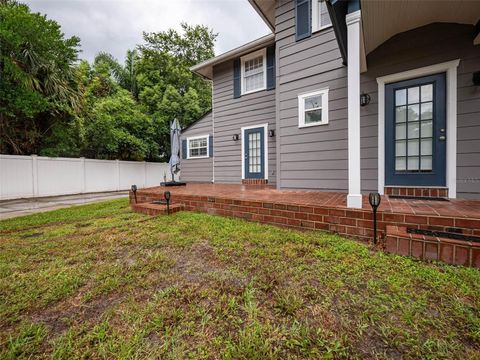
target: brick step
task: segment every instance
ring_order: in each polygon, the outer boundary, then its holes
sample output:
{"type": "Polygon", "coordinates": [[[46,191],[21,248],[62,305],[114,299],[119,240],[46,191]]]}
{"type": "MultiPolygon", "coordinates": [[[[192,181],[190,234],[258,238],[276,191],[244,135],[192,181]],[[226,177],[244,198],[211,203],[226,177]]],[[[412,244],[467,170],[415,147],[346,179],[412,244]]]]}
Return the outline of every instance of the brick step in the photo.
{"type": "MultiPolygon", "coordinates": [[[[144,203],[140,203],[136,204],[132,204],[132,210],[136,212],[154,216],[160,215],[167,214],[167,206],[162,204],[144,203]]],[[[169,212],[170,214],[178,212],[184,210],[184,204],[170,204],[169,212]]]]}
{"type": "Polygon", "coordinates": [[[407,228],[402,226],[386,226],[385,249],[387,252],[405,256],[410,256],[424,260],[439,260],[449,264],[468,266],[480,268],[480,243],[476,242],[451,239],[442,237],[437,237],[411,233],[407,233],[407,228]]]}

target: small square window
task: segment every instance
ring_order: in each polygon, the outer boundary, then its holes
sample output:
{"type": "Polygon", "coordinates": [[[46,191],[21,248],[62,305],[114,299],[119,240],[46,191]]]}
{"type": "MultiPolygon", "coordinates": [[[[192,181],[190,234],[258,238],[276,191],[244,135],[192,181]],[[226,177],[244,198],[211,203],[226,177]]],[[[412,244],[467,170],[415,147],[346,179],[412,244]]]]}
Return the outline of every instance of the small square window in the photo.
{"type": "Polygon", "coordinates": [[[299,115],[299,128],[305,127],[328,124],[328,89],[323,89],[311,93],[299,95],[298,97],[299,115]]]}
{"type": "Polygon", "coordinates": [[[187,153],[187,157],[188,159],[199,158],[204,158],[209,156],[208,151],[209,143],[209,139],[208,135],[204,135],[206,136],[200,136],[192,138],[188,138],[187,141],[188,146],[187,153]]]}
{"type": "Polygon", "coordinates": [[[331,26],[331,22],[325,0],[312,0],[312,32],[318,31],[331,26]]]}

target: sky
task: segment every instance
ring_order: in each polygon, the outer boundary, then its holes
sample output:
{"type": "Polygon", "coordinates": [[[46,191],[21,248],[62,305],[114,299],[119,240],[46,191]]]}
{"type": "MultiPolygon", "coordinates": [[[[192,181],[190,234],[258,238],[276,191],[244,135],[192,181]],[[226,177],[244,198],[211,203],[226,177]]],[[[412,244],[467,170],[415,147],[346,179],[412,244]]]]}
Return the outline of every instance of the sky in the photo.
{"type": "Polygon", "coordinates": [[[75,35],[81,39],[81,49],[80,58],[92,61],[97,52],[104,51],[110,53],[122,63],[127,50],[133,48],[138,44],[142,44],[142,32],[158,32],[172,28],[180,30],[180,23],[184,21],[191,25],[198,24],[206,25],[218,34],[215,51],[217,55],[269,33],[269,29],[247,0],[22,0],[35,12],[46,14],[48,18],[56,20],[67,37],[75,35]]]}

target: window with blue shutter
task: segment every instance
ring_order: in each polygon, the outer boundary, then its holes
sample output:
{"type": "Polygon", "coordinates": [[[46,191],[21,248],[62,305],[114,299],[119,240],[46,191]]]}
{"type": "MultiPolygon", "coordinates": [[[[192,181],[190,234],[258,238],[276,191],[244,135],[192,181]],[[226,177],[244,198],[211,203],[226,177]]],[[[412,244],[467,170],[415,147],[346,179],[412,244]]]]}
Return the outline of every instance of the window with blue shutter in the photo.
{"type": "Polygon", "coordinates": [[[233,68],[234,84],[234,98],[238,98],[241,97],[241,63],[240,58],[236,58],[233,63],[234,69],[233,68]]]}
{"type": "Polygon", "coordinates": [[[211,134],[209,137],[209,157],[213,157],[214,150],[213,145],[213,137],[211,134]]]}
{"type": "Polygon", "coordinates": [[[295,0],[295,19],[296,41],[301,40],[306,38],[311,35],[311,0],[295,0]]]}
{"type": "Polygon", "coordinates": [[[270,90],[275,88],[275,80],[276,82],[275,75],[276,77],[275,70],[275,45],[274,45],[267,48],[267,66],[266,70],[267,74],[267,90],[270,90]]]}
{"type": "Polygon", "coordinates": [[[187,142],[184,138],[184,140],[182,140],[182,159],[186,159],[187,157],[187,142]]]}

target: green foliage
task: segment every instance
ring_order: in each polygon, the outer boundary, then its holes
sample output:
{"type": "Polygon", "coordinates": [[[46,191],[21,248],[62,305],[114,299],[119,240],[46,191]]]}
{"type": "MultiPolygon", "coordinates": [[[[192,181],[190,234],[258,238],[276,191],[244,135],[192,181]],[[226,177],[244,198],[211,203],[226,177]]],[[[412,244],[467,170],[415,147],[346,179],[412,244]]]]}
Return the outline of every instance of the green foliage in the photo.
{"type": "Polygon", "coordinates": [[[77,62],[79,39],[75,37],[66,39],[57,23],[39,14],[32,14],[28,7],[9,0],[3,0],[0,9],[0,131],[2,135],[0,142],[0,152],[10,154],[28,154],[35,153],[47,156],[82,156],[105,159],[164,161],[169,158],[169,124],[176,117],[184,127],[190,124],[211,109],[211,88],[208,82],[193,74],[188,68],[213,56],[213,48],[216,35],[206,27],[183,24],[181,33],[174,30],[144,34],[144,44],[133,50],[128,50],[123,65],[107,52],[100,52],[91,64],[85,61],[77,62]]]}
{"type": "Polygon", "coordinates": [[[0,131],[2,135],[0,142],[0,152],[17,154],[37,152],[42,138],[57,122],[70,120],[66,115],[74,112],[80,105],[73,65],[77,59],[79,41],[77,37],[65,38],[58,24],[42,15],[31,13],[28,6],[11,1],[4,1],[0,7],[0,131]]]}

